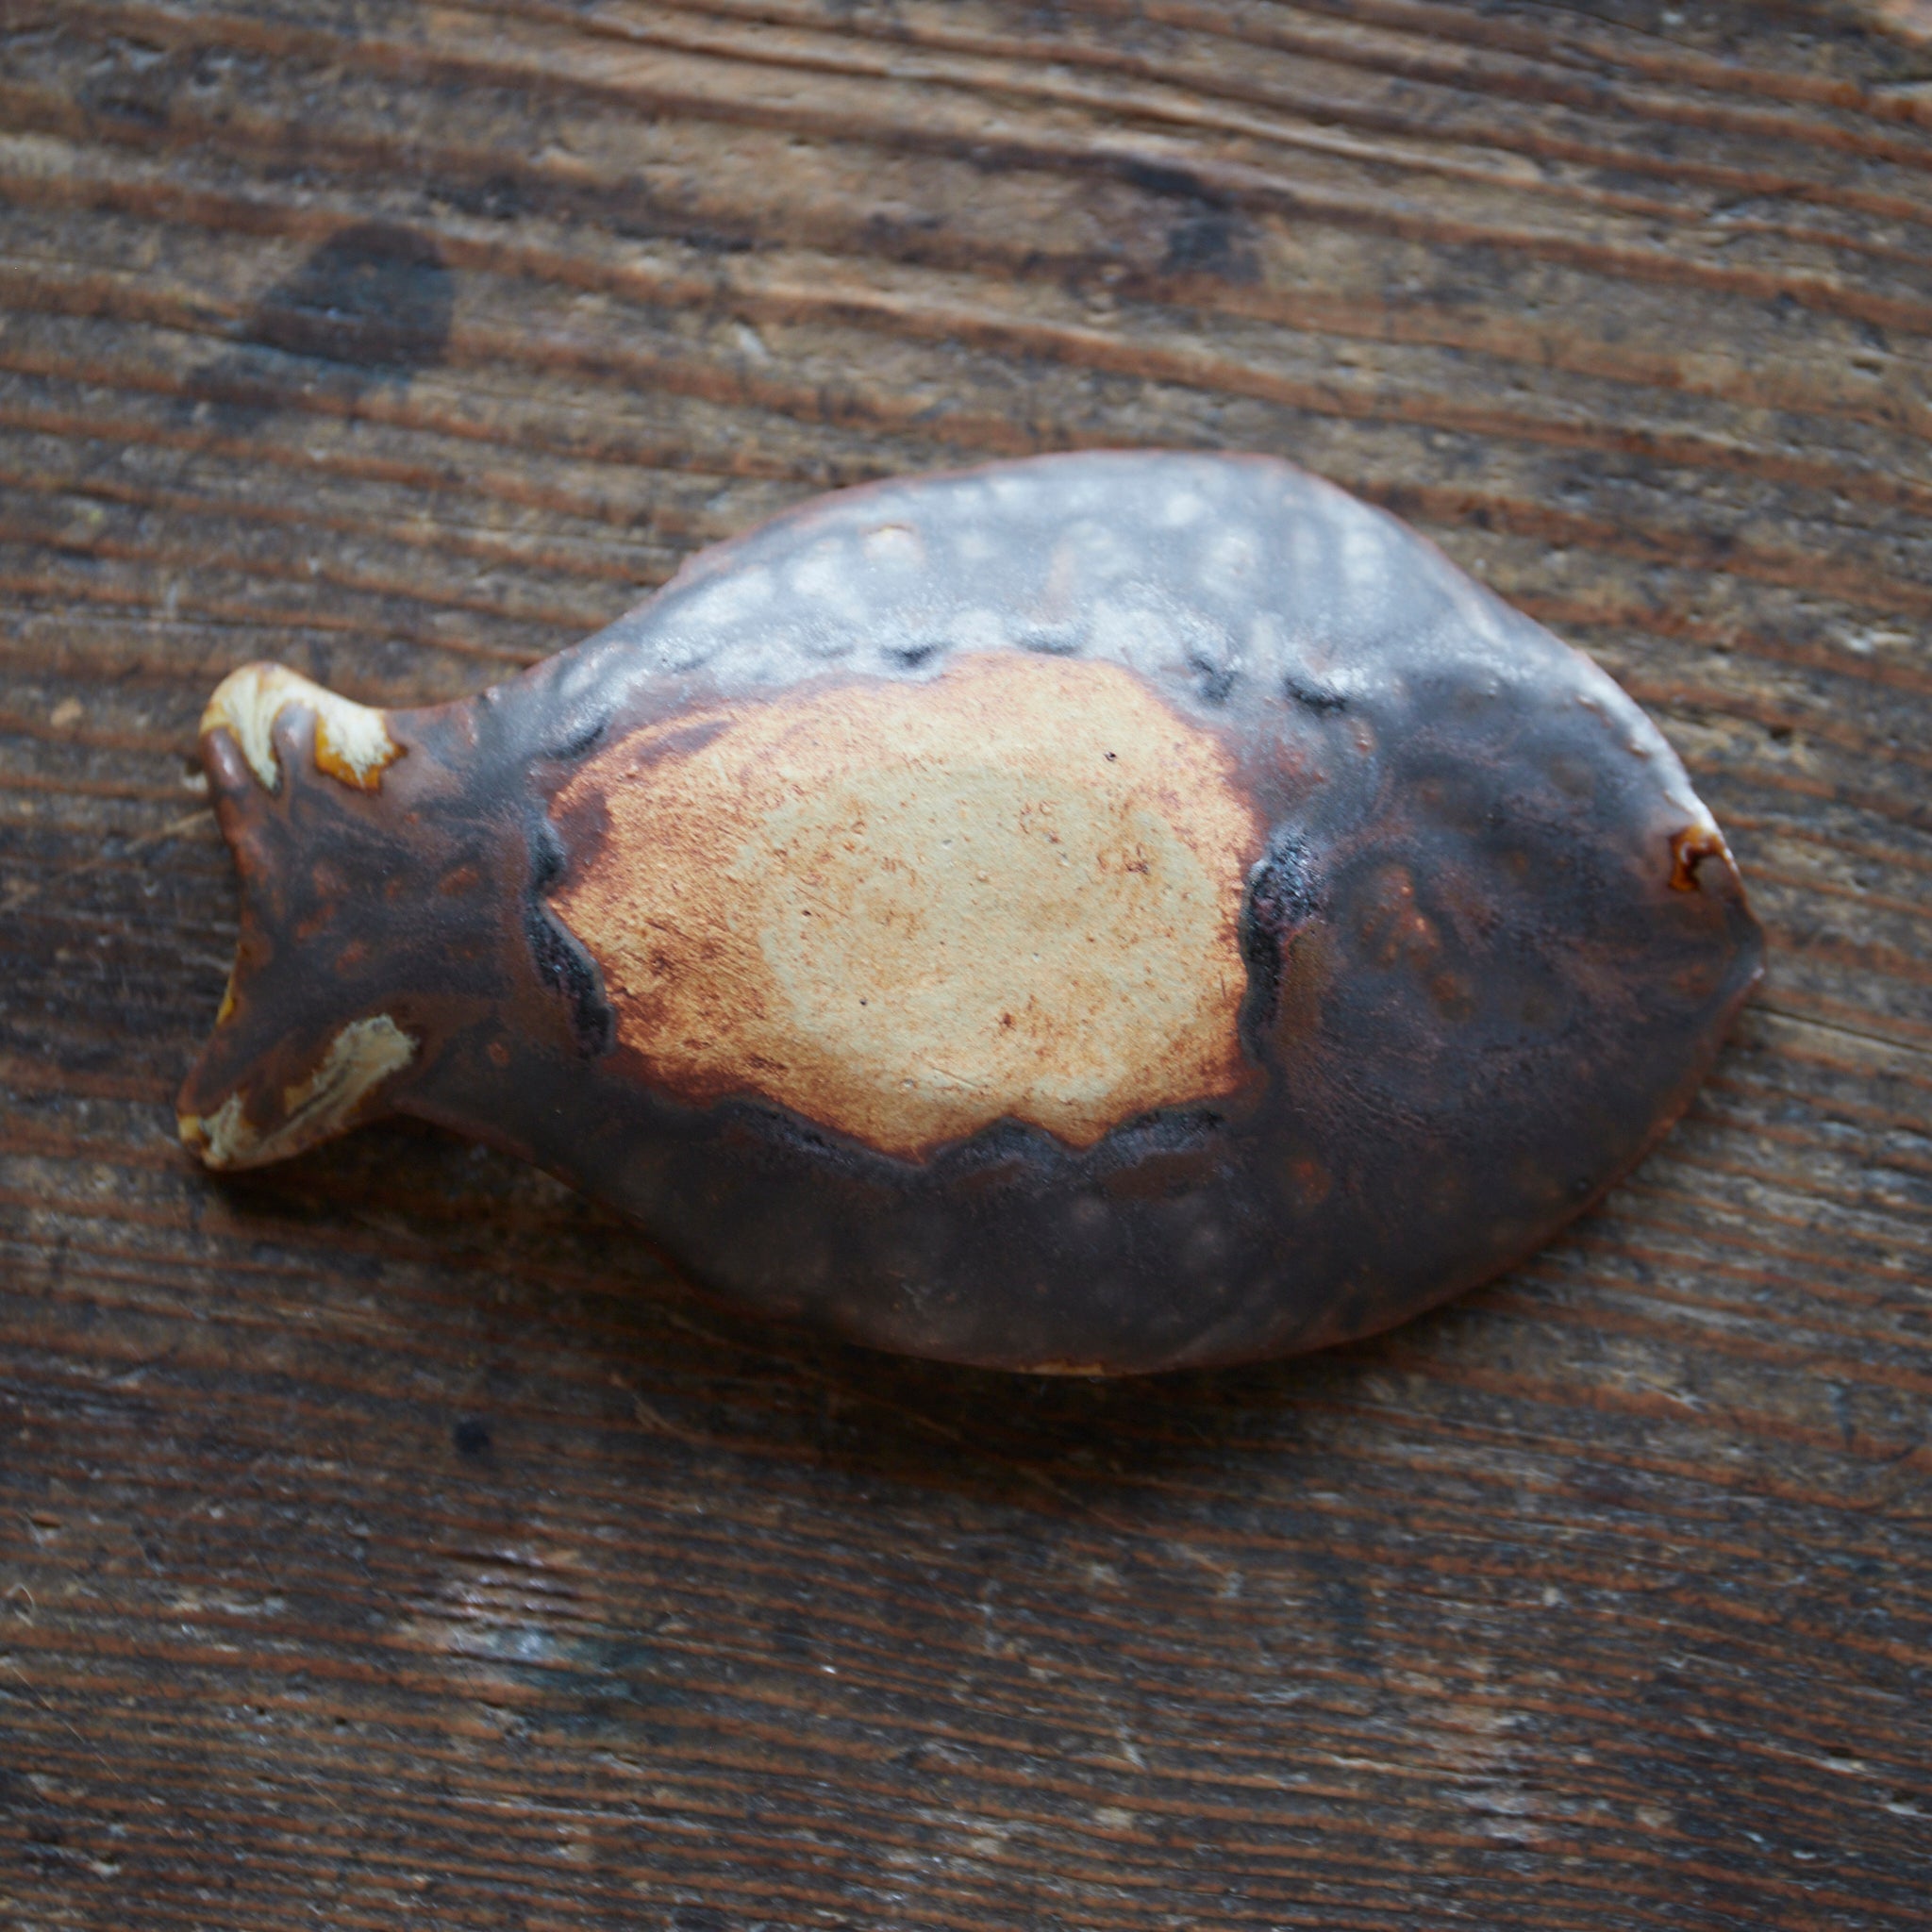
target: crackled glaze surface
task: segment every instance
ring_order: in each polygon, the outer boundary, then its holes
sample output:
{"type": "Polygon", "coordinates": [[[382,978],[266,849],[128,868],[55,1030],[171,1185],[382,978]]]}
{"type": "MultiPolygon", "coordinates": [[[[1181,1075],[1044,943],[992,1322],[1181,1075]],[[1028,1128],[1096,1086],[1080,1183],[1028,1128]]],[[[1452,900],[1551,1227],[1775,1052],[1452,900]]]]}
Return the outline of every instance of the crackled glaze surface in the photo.
{"type": "Polygon", "coordinates": [[[703,711],[631,734],[589,761],[557,800],[559,814],[594,798],[608,819],[605,841],[552,903],[600,967],[621,1041],[643,1057],[657,1084],[694,1098],[756,1092],[888,1153],[912,1158],[1010,1117],[1084,1147],[1137,1114],[1226,1095],[1247,1077],[1237,1029],[1246,978],[1238,935],[1243,886],[1264,836],[1213,733],[1183,718],[1129,671],[1107,663],[987,653],[921,683],[836,682],[770,704],[703,711]]]}

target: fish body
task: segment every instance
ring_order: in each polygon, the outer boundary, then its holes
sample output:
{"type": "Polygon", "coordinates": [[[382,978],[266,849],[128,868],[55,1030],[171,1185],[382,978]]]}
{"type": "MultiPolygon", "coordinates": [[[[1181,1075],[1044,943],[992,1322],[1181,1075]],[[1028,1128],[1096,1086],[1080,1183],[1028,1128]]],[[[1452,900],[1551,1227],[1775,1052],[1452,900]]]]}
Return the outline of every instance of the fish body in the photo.
{"type": "Polygon", "coordinates": [[[242,881],[242,939],[222,1016],[179,1101],[181,1136],[213,1168],[259,1165],[392,1110],[509,1148],[630,1215],[695,1281],[733,1300],[891,1350],[1005,1368],[1103,1374],[1210,1364],[1311,1348],[1381,1329],[1500,1271],[1593,1201],[1683,1111],[1758,971],[1762,941],[1724,841],[1661,735],[1601,670],[1474,583],[1394,519],[1272,458],[1099,452],[838,491],[696,558],[658,594],[584,643],[472,700],[382,713],[261,664],[233,674],[208,708],[201,751],[242,881]]]}

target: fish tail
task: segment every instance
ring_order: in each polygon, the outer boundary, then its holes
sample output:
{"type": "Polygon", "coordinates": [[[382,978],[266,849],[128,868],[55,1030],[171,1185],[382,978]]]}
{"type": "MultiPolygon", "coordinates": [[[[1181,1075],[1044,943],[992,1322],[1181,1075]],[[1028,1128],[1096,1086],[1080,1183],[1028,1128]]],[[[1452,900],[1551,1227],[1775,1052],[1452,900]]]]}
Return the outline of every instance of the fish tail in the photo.
{"type": "Polygon", "coordinates": [[[419,1064],[424,1040],[403,1003],[382,997],[384,923],[410,916],[411,860],[386,777],[404,755],[386,712],[343,699],[278,664],[255,663],[236,671],[220,684],[201,719],[200,752],[219,822],[242,884],[236,958],[214,1027],[179,1093],[176,1120],[181,1140],[211,1169],[244,1169],[285,1158],[386,1111],[419,1064]]]}

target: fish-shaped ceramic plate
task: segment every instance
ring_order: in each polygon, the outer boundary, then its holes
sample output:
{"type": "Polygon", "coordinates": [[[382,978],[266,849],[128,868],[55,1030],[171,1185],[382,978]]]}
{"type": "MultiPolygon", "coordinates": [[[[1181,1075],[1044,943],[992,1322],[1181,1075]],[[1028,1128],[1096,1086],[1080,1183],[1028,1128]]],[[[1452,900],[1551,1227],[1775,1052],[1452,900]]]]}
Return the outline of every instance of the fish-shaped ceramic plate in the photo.
{"type": "Polygon", "coordinates": [[[1015,1369],[1120,1374],[1307,1350],[1383,1328],[1496,1273],[1544,1241],[1623,1174],[1685,1108],[1759,969],[1761,941],[1722,836],[1660,734],[1602,671],[1474,583],[1397,521],[1275,459],[1101,452],[1041,458],[833,493],[694,558],[665,590],[588,641],[475,698],[423,709],[367,709],[269,664],[231,675],[204,717],[200,749],[243,884],[240,948],[219,1021],[180,1097],[181,1136],[215,1169],[274,1161],[384,1112],[408,1113],[515,1151],[627,1213],[696,1281],[739,1302],[891,1350],[1015,1369]]]}

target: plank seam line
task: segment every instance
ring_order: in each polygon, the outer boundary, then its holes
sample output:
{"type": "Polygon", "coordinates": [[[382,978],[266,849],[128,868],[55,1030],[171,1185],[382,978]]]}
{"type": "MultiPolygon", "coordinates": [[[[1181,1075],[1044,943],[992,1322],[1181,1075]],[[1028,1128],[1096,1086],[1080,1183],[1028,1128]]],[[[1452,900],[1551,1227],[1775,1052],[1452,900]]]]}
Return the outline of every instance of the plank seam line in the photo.
{"type": "Polygon", "coordinates": [[[1821,1019],[1782,1007],[1762,999],[1755,999],[1750,1003],[1753,1008],[1791,1024],[1846,1037],[1893,1051],[1906,1053],[1932,1063],[1932,1049],[1891,1036],[1856,1027],[1840,1022],[1821,1019]]]}

